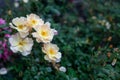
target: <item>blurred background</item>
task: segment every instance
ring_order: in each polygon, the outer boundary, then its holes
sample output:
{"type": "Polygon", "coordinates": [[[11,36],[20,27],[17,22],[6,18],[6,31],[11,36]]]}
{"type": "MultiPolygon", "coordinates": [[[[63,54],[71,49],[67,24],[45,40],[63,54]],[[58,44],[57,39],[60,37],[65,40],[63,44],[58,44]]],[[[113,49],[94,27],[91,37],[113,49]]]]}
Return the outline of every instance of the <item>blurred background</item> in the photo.
{"type": "MultiPolygon", "coordinates": [[[[2,18],[7,22],[4,26],[5,27],[9,27],[9,24],[13,18],[22,16],[26,16],[27,14],[34,13],[40,16],[43,20],[48,21],[51,23],[51,27],[56,29],[57,31],[58,29],[58,35],[54,37],[53,42],[54,43],[58,45],[62,54],[62,59],[60,63],[57,65],[61,65],[65,67],[67,71],[65,73],[63,72],[58,71],[53,68],[51,64],[44,60],[41,48],[38,44],[35,45],[31,55],[27,57],[23,57],[18,54],[12,54],[9,59],[10,60],[4,61],[1,59],[0,63],[0,67],[5,67],[9,69],[9,72],[5,75],[0,76],[0,80],[120,80],[120,0],[0,0],[0,18],[2,18]]],[[[3,34],[8,33],[5,29],[0,32],[1,37],[0,38],[1,41],[4,40],[3,34]]],[[[13,31],[8,34],[12,34],[16,32],[15,31],[13,31]]],[[[0,52],[0,54],[4,54],[4,52],[0,52]]],[[[2,26],[1,26],[0,28],[4,27],[2,26]]]]}

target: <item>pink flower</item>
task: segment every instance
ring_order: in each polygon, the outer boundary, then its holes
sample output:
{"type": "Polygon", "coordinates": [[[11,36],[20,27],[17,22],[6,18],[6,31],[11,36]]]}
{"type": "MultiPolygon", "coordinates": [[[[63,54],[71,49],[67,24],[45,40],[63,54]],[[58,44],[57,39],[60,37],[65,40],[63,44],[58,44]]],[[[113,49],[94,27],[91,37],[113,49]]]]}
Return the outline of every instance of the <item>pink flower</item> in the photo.
{"type": "Polygon", "coordinates": [[[0,18],[0,25],[5,24],[6,23],[4,19],[0,18]]]}
{"type": "Polygon", "coordinates": [[[6,35],[4,36],[9,38],[10,36],[10,34],[4,34],[6,35]]]}
{"type": "MultiPolygon", "coordinates": [[[[3,37],[2,36],[3,40],[1,41],[0,42],[0,49],[1,51],[0,56],[0,60],[7,61],[5,60],[9,60],[10,55],[12,55],[12,51],[10,51],[7,43],[8,43],[7,37],[8,39],[10,36],[10,34],[8,34],[13,31],[8,27],[3,27],[5,28],[1,28],[0,31],[8,31],[9,33],[5,33],[3,37]]],[[[6,21],[1,18],[0,19],[0,25],[2,25],[6,23],[6,21]]]]}
{"type": "Polygon", "coordinates": [[[0,59],[3,59],[4,61],[9,60],[9,56],[12,55],[12,51],[9,50],[7,44],[7,40],[4,40],[2,43],[0,40],[0,49],[3,50],[2,54],[0,54],[0,59]]]}

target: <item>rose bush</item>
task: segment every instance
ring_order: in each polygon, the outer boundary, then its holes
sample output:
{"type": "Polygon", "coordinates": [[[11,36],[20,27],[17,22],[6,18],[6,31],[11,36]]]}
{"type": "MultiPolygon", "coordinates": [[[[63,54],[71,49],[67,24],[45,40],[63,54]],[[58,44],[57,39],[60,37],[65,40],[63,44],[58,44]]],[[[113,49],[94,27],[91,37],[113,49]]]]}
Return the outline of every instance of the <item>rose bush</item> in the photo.
{"type": "MultiPolygon", "coordinates": [[[[15,0],[13,5],[7,4],[10,3],[6,1],[7,5],[6,7],[0,9],[0,13],[1,17],[5,20],[7,24],[1,25],[0,24],[0,28],[5,28],[9,25],[13,32],[9,32],[9,30],[5,30],[1,29],[0,35],[1,35],[0,39],[4,44],[4,39],[6,39],[7,45],[6,45],[8,50],[14,52],[8,57],[6,61],[3,60],[3,58],[0,58],[0,80],[58,80],[120,80],[120,67],[119,69],[120,61],[120,42],[119,44],[120,38],[120,15],[119,17],[120,1],[118,0],[111,1],[109,0],[52,0],[15,0]],[[9,39],[2,36],[9,33],[11,35],[9,39]]],[[[2,47],[1,51],[7,48],[2,47]]],[[[4,21],[1,22],[4,23],[4,21]]],[[[3,52],[2,53],[3,56],[3,52]]]]}

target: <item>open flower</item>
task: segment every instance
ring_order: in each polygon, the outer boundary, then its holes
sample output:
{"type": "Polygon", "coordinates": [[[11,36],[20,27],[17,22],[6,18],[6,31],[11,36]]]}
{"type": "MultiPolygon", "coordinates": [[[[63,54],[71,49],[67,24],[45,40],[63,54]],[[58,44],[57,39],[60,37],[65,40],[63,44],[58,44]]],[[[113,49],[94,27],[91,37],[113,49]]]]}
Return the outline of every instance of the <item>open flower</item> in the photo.
{"type": "Polygon", "coordinates": [[[27,15],[27,24],[30,28],[34,28],[35,26],[44,24],[44,22],[41,18],[40,20],[40,17],[34,14],[29,14],[31,15],[27,15]]]}
{"type": "Polygon", "coordinates": [[[27,24],[27,19],[24,17],[17,18],[19,17],[15,18],[12,20],[12,23],[10,23],[10,27],[14,29],[15,29],[20,33],[21,37],[26,37],[29,33],[29,27],[27,27],[26,22],[27,24]],[[24,34],[24,35],[23,36],[23,34],[24,34]]]}
{"type": "Polygon", "coordinates": [[[9,41],[11,45],[10,49],[15,53],[20,52],[21,52],[21,53],[23,56],[27,56],[29,53],[30,55],[30,53],[32,49],[33,44],[33,40],[30,38],[21,38],[21,37],[18,32],[17,34],[13,35],[9,38],[9,41]]]}
{"type": "Polygon", "coordinates": [[[42,46],[42,51],[46,54],[44,58],[46,58],[44,59],[49,61],[49,62],[53,61],[58,62],[60,62],[61,56],[61,52],[60,54],[59,49],[57,45],[56,44],[48,43],[46,44],[44,44],[43,48],[42,46]]]}
{"type": "Polygon", "coordinates": [[[41,25],[36,26],[35,29],[37,31],[32,33],[33,37],[35,37],[37,42],[40,42],[47,43],[52,41],[54,35],[54,31],[56,30],[50,28],[50,23],[48,22],[44,24],[40,26],[41,25]]]}

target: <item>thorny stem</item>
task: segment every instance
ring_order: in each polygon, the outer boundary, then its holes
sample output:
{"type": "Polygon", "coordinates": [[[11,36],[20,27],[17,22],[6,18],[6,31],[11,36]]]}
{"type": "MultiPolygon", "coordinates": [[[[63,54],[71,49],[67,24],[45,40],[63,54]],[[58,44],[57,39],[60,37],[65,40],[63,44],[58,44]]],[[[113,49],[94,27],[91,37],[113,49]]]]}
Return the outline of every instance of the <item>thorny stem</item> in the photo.
{"type": "Polygon", "coordinates": [[[56,64],[53,60],[52,63],[53,67],[57,70],[59,70],[58,65],[56,65],[56,64]]]}

